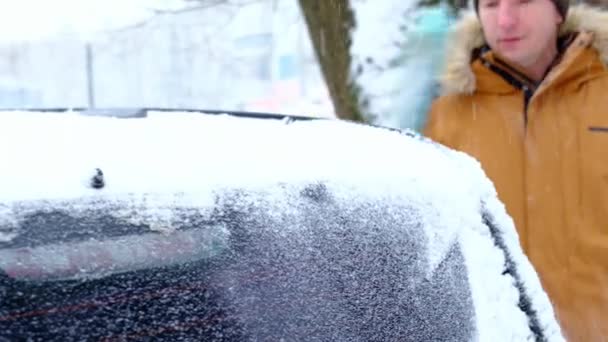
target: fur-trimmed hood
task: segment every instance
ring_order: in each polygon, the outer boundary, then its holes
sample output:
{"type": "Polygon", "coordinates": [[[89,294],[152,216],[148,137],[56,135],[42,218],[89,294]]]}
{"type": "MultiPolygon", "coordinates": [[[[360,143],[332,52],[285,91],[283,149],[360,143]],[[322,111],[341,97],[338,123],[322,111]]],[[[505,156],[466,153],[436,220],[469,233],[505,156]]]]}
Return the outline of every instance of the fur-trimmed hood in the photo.
{"type": "MultiPolygon", "coordinates": [[[[472,93],[476,88],[475,76],[471,67],[471,57],[474,50],[486,44],[480,23],[474,11],[468,11],[455,26],[446,50],[446,64],[440,79],[442,94],[472,93]]],[[[570,8],[565,22],[562,26],[560,35],[575,32],[588,31],[594,33],[593,47],[597,49],[603,62],[608,65],[608,12],[584,5],[577,5],[570,8]]]]}

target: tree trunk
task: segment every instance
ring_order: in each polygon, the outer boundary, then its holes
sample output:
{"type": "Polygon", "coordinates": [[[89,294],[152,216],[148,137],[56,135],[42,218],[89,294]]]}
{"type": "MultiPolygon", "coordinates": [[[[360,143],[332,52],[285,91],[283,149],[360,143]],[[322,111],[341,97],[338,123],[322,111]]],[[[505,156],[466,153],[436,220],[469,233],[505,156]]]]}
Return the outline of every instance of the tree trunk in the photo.
{"type": "Polygon", "coordinates": [[[350,52],[351,40],[351,30],[355,25],[355,16],[349,0],[298,0],[306,22],[308,30],[324,79],[329,91],[337,117],[343,119],[361,122],[365,121],[361,106],[360,95],[360,89],[351,78],[351,57],[350,52]]]}

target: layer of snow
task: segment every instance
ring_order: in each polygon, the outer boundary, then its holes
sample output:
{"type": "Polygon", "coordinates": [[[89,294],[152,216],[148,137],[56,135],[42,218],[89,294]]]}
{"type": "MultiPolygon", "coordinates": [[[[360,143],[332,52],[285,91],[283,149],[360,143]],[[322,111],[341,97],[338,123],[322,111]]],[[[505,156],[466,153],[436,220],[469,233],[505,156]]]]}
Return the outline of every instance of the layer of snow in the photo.
{"type": "Polygon", "coordinates": [[[453,177],[443,170],[453,168],[454,162],[438,153],[433,145],[413,143],[398,133],[330,120],[302,122],[286,125],[280,121],[236,118],[229,116],[209,116],[197,114],[151,113],[146,120],[88,117],[75,114],[2,113],[0,130],[2,165],[10,165],[0,170],[0,201],[22,201],[42,198],[59,200],[96,194],[96,190],[85,186],[96,168],[102,168],[106,182],[104,195],[128,192],[169,193],[195,191],[200,192],[220,186],[263,186],[280,182],[308,182],[318,180],[332,180],[364,186],[372,195],[400,195],[403,190],[391,187],[397,182],[404,181],[412,192],[428,193],[428,200],[450,203],[473,190],[468,182],[453,182],[453,177]],[[434,193],[442,193],[441,199],[434,197],[434,193]],[[412,166],[413,161],[425,168],[412,166]],[[386,163],[396,166],[387,170],[386,163]]]}
{"type": "MultiPolygon", "coordinates": [[[[0,241],[10,241],[19,235],[19,223],[27,213],[42,207],[69,209],[73,215],[85,215],[92,203],[129,203],[111,214],[118,219],[134,220],[171,235],[175,212],[167,208],[198,208],[204,217],[214,206],[215,193],[227,189],[266,194],[261,197],[278,217],[296,209],[292,200],[283,193],[284,185],[304,188],[311,184],[324,184],[338,203],[357,205],[361,203],[391,203],[387,208],[414,207],[420,214],[418,227],[426,236],[426,276],[430,278],[456,247],[461,250],[466,265],[473,304],[477,341],[530,341],[535,338],[528,327],[528,317],[518,307],[519,295],[513,275],[504,273],[506,256],[516,263],[518,273],[545,335],[549,341],[563,341],[549,301],[531,265],[522,252],[513,223],[496,197],[494,189],[477,162],[462,153],[448,150],[419,137],[413,137],[394,131],[331,120],[300,121],[292,122],[268,119],[251,119],[222,115],[153,112],[145,119],[125,119],[83,116],[76,113],[14,113],[0,113],[0,232],[4,232],[0,241]],[[485,207],[497,224],[499,238],[505,243],[506,251],[497,246],[497,241],[480,217],[485,207]],[[98,168],[103,171],[105,187],[98,189],[91,188],[91,179],[98,168]]],[[[272,234],[295,234],[295,231],[272,234]]]]}

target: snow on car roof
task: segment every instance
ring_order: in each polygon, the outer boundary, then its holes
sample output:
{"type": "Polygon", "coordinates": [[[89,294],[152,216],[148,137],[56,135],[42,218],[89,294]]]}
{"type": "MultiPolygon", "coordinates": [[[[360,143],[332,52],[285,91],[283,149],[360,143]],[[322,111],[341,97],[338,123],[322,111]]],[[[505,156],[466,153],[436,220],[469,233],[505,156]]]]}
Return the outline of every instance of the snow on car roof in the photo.
{"type": "MultiPolygon", "coordinates": [[[[428,273],[432,273],[455,245],[460,245],[466,264],[475,310],[475,317],[479,340],[510,341],[530,339],[541,330],[541,335],[551,341],[563,341],[549,301],[534,270],[522,252],[514,226],[479,164],[465,154],[447,149],[420,137],[395,131],[335,120],[286,121],[193,113],[149,112],[146,118],[128,119],[84,116],[74,112],[46,113],[12,111],[0,114],[0,241],[9,241],[19,234],[16,227],[28,203],[72,203],[71,211],[82,210],[77,201],[126,200],[146,212],[136,217],[169,233],[172,211],[163,209],[163,203],[206,209],[214,206],[214,192],[223,189],[244,189],[264,192],[275,200],[278,210],[290,211],[290,204],[280,192],[281,184],[325,184],[335,198],[345,203],[376,199],[408,204],[421,210],[420,224],[428,240],[428,273]],[[534,317],[530,318],[519,307],[523,296],[532,304],[534,317]],[[511,273],[497,276],[506,267],[512,267],[511,273]],[[96,175],[101,182],[93,186],[96,175]],[[506,308],[497,313],[496,307],[506,308]]],[[[132,211],[119,211],[113,214],[133,220],[132,211]]]]}

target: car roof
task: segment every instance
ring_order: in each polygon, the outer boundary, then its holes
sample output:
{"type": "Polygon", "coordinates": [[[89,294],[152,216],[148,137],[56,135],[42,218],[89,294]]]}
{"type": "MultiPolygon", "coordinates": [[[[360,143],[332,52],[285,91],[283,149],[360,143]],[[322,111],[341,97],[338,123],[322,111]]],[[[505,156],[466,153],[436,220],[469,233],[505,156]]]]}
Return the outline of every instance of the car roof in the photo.
{"type": "MultiPolygon", "coordinates": [[[[168,265],[214,257],[222,266],[215,269],[213,279],[235,311],[244,312],[241,323],[253,329],[255,320],[266,317],[259,329],[271,327],[283,314],[296,315],[298,308],[345,314],[357,298],[360,310],[379,307],[378,317],[394,321],[406,309],[435,323],[435,329],[419,330],[442,337],[457,322],[473,322],[461,326],[460,337],[476,336],[482,340],[548,339],[558,341],[562,338],[550,304],[534,270],[521,251],[514,225],[476,160],[414,134],[337,120],[270,120],[244,115],[225,115],[149,110],[145,114],[118,121],[115,116],[83,115],[76,112],[0,112],[0,144],[3,150],[0,173],[0,255],[0,269],[14,271],[13,278],[27,280],[29,273],[65,281],[79,276],[58,266],[32,273],[16,262],[23,251],[35,256],[29,266],[41,265],[50,253],[66,255],[73,252],[87,254],[93,237],[115,260],[108,270],[81,263],[85,276],[114,276],[143,267],[121,254],[133,238],[145,247],[171,238],[177,241],[212,241],[218,249],[187,249],[183,260],[140,254],[168,265]],[[251,271],[284,275],[262,287],[242,287],[233,294],[226,285],[252,275],[251,271]],[[348,300],[321,307],[316,303],[338,286],[348,300]],[[276,294],[278,302],[262,301],[276,294]]],[[[382,333],[388,339],[415,327],[397,319],[402,330],[382,333]]],[[[352,313],[350,322],[359,327],[371,317],[352,313]]],[[[360,336],[375,337],[381,322],[372,320],[375,324],[360,336]]],[[[311,331],[304,325],[294,325],[293,336],[311,331]]],[[[319,325],[330,318],[319,314],[319,325]]],[[[327,334],[341,330],[334,326],[327,334]]]]}

